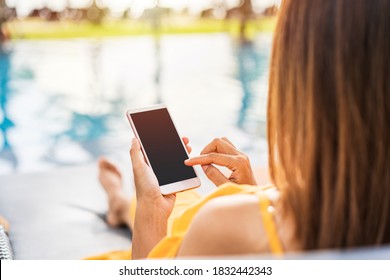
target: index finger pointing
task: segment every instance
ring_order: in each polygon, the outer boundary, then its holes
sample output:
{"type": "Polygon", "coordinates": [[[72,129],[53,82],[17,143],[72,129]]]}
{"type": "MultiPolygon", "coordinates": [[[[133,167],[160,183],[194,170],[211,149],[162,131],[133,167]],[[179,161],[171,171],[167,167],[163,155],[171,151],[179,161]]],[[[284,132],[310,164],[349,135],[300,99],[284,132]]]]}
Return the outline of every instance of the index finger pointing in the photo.
{"type": "Polygon", "coordinates": [[[202,155],[195,157],[189,159],[185,161],[185,164],[189,166],[200,165],[208,165],[215,164],[220,166],[224,166],[230,169],[234,169],[235,158],[234,156],[222,154],[213,153],[209,153],[211,154],[202,155]]]}

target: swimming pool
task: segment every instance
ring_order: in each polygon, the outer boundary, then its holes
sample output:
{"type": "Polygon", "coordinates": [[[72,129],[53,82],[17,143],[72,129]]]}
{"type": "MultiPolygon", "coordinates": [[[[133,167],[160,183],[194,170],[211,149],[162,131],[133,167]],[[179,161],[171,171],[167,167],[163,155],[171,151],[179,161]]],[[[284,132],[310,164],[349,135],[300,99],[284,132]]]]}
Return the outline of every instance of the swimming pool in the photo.
{"type": "Polygon", "coordinates": [[[90,162],[102,155],[114,157],[127,157],[132,134],[125,116],[126,109],[150,105],[161,102],[168,105],[181,134],[189,137],[196,153],[214,137],[228,136],[253,159],[254,164],[264,164],[266,160],[265,120],[267,93],[268,71],[272,34],[258,34],[254,42],[240,45],[226,34],[201,35],[176,35],[164,36],[158,41],[149,36],[98,40],[85,39],[45,41],[13,41],[4,46],[0,52],[0,174],[15,172],[32,172],[46,170],[60,166],[80,164],[90,162]]]}

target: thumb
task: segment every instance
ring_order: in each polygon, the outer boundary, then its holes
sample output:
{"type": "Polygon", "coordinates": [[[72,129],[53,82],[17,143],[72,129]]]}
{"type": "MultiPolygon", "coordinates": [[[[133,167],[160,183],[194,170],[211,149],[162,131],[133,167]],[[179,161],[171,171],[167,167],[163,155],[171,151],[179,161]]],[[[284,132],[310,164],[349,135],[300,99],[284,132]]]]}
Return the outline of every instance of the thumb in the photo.
{"type": "Polygon", "coordinates": [[[212,165],[202,165],[202,168],[208,178],[217,186],[219,186],[227,182],[229,182],[228,178],[225,177],[220,171],[220,170],[212,165]]]}
{"type": "Polygon", "coordinates": [[[133,138],[132,141],[132,143],[130,151],[130,155],[133,167],[133,169],[143,165],[145,162],[143,157],[141,153],[141,150],[139,141],[135,138],[133,138]]]}

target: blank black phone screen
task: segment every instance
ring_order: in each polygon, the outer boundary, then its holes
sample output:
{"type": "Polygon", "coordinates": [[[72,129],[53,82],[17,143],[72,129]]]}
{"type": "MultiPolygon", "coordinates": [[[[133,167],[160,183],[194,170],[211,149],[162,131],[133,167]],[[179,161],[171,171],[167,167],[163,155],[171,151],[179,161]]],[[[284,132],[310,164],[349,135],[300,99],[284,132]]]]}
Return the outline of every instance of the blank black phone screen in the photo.
{"type": "Polygon", "coordinates": [[[135,127],[151,166],[158,180],[160,186],[177,182],[197,177],[196,176],[193,167],[186,166],[184,162],[188,157],[180,138],[176,130],[169,113],[166,108],[130,114],[135,127]]]}

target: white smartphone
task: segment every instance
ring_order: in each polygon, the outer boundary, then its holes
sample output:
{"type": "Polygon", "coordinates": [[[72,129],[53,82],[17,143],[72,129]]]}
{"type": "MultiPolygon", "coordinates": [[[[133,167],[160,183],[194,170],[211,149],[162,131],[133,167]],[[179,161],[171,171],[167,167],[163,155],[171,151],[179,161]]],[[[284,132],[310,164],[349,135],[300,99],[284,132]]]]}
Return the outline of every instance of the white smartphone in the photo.
{"type": "Polygon", "coordinates": [[[164,105],[157,105],[155,106],[127,111],[127,116],[136,138],[138,139],[141,145],[142,152],[148,165],[152,168],[157,178],[161,189],[161,193],[165,195],[199,187],[201,183],[195,169],[184,164],[184,161],[189,158],[186,148],[174,124],[167,107],[164,105]]]}

